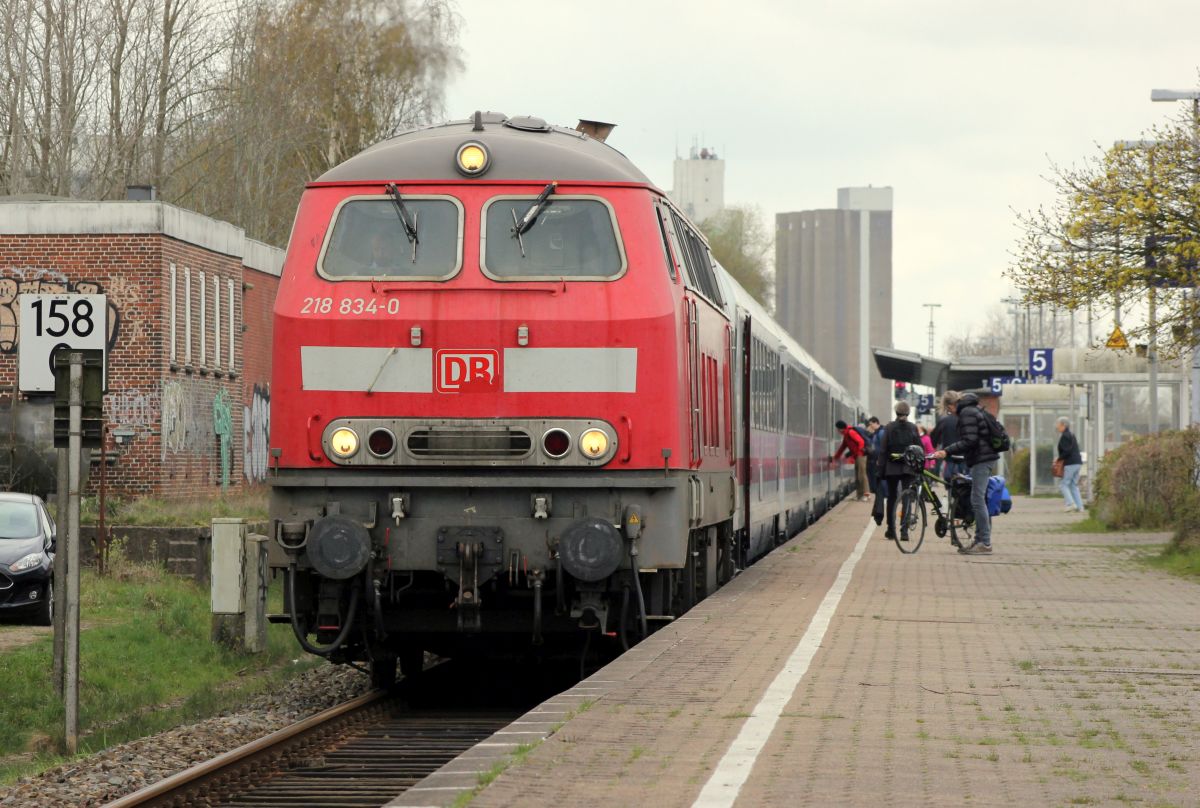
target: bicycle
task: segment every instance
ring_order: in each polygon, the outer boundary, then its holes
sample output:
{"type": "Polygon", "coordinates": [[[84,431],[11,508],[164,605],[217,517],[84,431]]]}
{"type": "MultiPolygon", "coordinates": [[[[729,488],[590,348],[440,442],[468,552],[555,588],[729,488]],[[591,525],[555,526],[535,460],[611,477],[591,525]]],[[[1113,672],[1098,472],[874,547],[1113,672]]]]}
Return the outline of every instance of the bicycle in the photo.
{"type": "MultiPolygon", "coordinates": [[[[932,454],[926,456],[920,447],[910,446],[904,453],[891,455],[892,459],[903,463],[916,473],[916,484],[905,485],[900,495],[900,528],[894,540],[901,553],[910,554],[917,552],[923,542],[928,522],[927,503],[931,505],[935,516],[934,531],[938,538],[944,538],[949,532],[951,545],[959,549],[970,545],[974,526],[974,515],[970,505],[970,476],[956,473],[948,482],[924,467],[925,462],[935,458],[932,454]],[[947,506],[945,512],[932,484],[942,485],[946,490],[947,506]]],[[[961,456],[955,456],[947,459],[961,463],[961,456]]]]}

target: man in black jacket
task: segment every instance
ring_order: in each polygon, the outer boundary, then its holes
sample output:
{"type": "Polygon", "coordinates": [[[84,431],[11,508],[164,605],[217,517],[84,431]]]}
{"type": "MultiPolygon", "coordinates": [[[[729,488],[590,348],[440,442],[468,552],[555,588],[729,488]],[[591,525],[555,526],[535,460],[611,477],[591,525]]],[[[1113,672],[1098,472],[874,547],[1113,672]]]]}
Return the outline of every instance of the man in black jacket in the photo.
{"type": "MultiPolygon", "coordinates": [[[[887,485],[886,511],[887,525],[885,539],[896,539],[895,516],[896,506],[903,487],[911,483],[918,472],[907,465],[900,457],[909,446],[922,447],[917,427],[907,420],[911,409],[906,401],[898,401],[894,408],[897,418],[883,428],[876,468],[879,476],[887,485]]],[[[901,525],[901,541],[908,541],[907,528],[901,525]]]]}
{"type": "Polygon", "coordinates": [[[935,453],[937,457],[944,458],[950,455],[962,455],[972,480],[971,502],[975,520],[975,542],[970,546],[959,551],[973,555],[991,553],[991,528],[986,499],[988,482],[994,465],[1000,455],[992,448],[990,430],[980,409],[978,395],[968,392],[961,397],[956,406],[958,419],[958,440],[935,453]]]}
{"type": "MultiPolygon", "coordinates": [[[[957,391],[950,390],[945,392],[942,399],[942,409],[943,415],[938,420],[930,435],[935,449],[941,449],[956,442],[958,438],[958,417],[955,411],[956,406],[961,394],[957,391]]],[[[954,474],[965,470],[961,463],[947,460],[942,463],[940,474],[944,479],[950,480],[954,474]]]]}

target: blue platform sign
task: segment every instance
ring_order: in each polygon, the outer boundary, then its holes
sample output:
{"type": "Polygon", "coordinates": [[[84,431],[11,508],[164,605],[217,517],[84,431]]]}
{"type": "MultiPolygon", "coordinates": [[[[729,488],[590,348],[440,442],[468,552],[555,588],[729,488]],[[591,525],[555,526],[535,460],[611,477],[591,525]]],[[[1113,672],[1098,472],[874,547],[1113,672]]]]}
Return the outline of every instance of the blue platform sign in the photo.
{"type": "Polygon", "coordinates": [[[1053,377],[1053,348],[1030,348],[1029,353],[1029,379],[1039,379],[1049,382],[1053,377]]]}
{"type": "Polygon", "coordinates": [[[922,415],[927,414],[932,412],[934,407],[934,394],[922,394],[918,396],[917,409],[917,414],[922,415]]]}
{"type": "Polygon", "coordinates": [[[1017,384],[1022,384],[1026,383],[1026,379],[1022,377],[1006,376],[1001,377],[991,377],[983,379],[983,385],[985,389],[989,389],[992,394],[997,395],[1002,395],[1002,385],[1017,384]]]}

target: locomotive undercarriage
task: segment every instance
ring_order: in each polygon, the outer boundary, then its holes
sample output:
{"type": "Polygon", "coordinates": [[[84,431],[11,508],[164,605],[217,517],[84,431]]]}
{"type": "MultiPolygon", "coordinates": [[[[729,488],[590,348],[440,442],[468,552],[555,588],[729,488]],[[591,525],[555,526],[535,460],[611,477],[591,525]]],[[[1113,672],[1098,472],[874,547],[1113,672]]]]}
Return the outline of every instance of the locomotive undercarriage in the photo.
{"type": "Polygon", "coordinates": [[[424,651],[451,657],[472,653],[560,655],[579,652],[580,638],[622,646],[681,613],[734,574],[736,544],[730,516],[734,495],[731,475],[676,471],[530,475],[507,470],[389,474],[281,470],[272,480],[272,516],[275,539],[270,548],[270,565],[288,576],[284,611],[306,649],[340,662],[369,662],[377,679],[388,680],[398,666],[407,672],[418,670],[424,651]]]}

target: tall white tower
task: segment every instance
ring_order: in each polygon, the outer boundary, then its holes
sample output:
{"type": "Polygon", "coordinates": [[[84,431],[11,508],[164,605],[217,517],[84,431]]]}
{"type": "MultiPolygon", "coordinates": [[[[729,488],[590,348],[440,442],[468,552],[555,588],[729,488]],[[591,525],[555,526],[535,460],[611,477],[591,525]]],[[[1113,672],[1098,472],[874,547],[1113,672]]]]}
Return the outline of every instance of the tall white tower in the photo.
{"type": "Polygon", "coordinates": [[[725,161],[717,157],[716,150],[692,146],[688,158],[676,158],[674,162],[674,189],[669,195],[689,218],[698,224],[722,210],[724,206],[724,183],[725,161]]]}

